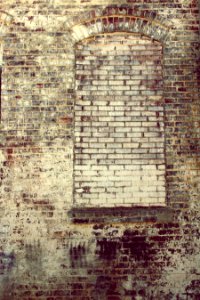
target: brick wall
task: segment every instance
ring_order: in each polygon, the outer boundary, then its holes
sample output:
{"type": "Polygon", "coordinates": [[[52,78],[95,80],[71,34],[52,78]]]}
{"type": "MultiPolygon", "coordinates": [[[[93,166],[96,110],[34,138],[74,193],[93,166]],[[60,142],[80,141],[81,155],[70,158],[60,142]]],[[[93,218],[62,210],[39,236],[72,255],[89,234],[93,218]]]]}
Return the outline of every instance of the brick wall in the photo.
{"type": "MultiPolygon", "coordinates": [[[[56,0],[52,1],[40,0],[4,0],[0,5],[0,32],[3,55],[2,74],[2,97],[0,146],[0,300],[113,300],[164,299],[195,300],[200,298],[199,233],[199,177],[200,173],[199,118],[200,114],[199,95],[199,11],[197,0],[145,1],[94,0],[82,1],[56,0]],[[116,85],[112,83],[109,87],[130,88],[117,96],[117,90],[112,89],[113,95],[102,95],[102,99],[109,96],[120,98],[126,109],[133,103],[134,92],[139,92],[146,109],[156,107],[160,109],[159,117],[156,113],[151,117],[158,119],[160,127],[150,126],[150,118],[147,128],[161,131],[164,122],[164,137],[156,137],[152,143],[159,143],[165,151],[165,180],[166,206],[160,207],[134,206],[134,199],[130,198],[133,207],[96,207],[87,207],[85,198],[92,195],[85,189],[82,196],[83,203],[74,205],[73,186],[76,166],[82,156],[76,157],[73,164],[74,148],[79,141],[74,139],[76,131],[76,118],[83,117],[80,128],[84,126],[88,116],[78,114],[77,101],[85,101],[89,95],[82,95],[88,87],[107,88],[107,84],[100,86],[101,77],[93,79],[99,85],[85,83],[76,64],[84,61],[81,46],[89,51],[95,47],[94,57],[99,55],[98,51],[104,51],[114,38],[122,41],[121,48],[131,46],[137,41],[147,41],[155,47],[162,45],[162,58],[158,60],[158,67],[162,67],[162,77],[147,88],[149,92],[161,91],[162,101],[155,100],[155,95],[145,95],[137,88],[145,85],[116,85]],[[104,47],[99,48],[102,38],[105,42],[104,47]]],[[[155,71],[155,63],[148,69],[147,76],[155,71]]],[[[135,162],[130,164],[123,162],[125,167],[139,166],[135,162]]],[[[143,52],[135,50],[138,62],[143,52]]],[[[136,109],[125,110],[135,117],[136,109]]],[[[122,66],[135,70],[130,63],[122,66]]],[[[141,123],[138,133],[145,133],[141,123]]],[[[115,130],[130,126],[113,126],[115,130]]],[[[148,150],[159,150],[146,144],[148,150]]],[[[91,64],[91,69],[94,73],[98,69],[91,64]]],[[[122,145],[122,149],[135,150],[122,145]]],[[[120,63],[120,59],[115,59],[115,65],[120,63]]],[[[144,149],[142,143],[136,150],[144,149]]],[[[117,106],[110,106],[114,113],[117,106]]],[[[106,57],[113,56],[110,50],[106,57]]],[[[153,62],[155,57],[144,62],[153,62]]],[[[101,204],[105,197],[102,192],[101,204]]],[[[117,157],[115,167],[119,167],[117,157]]],[[[140,59],[139,70],[143,64],[140,59]]],[[[138,158],[137,162],[145,161],[138,158]]],[[[129,51],[129,57],[134,51],[129,51]]],[[[107,66],[101,65],[102,70],[107,66]]],[[[137,139],[139,145],[140,135],[137,139]]]]}
{"type": "Polygon", "coordinates": [[[77,98],[75,102],[75,155],[74,166],[75,204],[81,206],[90,206],[149,205],[160,205],[165,204],[164,119],[162,66],[162,44],[144,37],[113,34],[108,36],[100,36],[93,41],[86,41],[76,46],[76,92],[77,98]]]}

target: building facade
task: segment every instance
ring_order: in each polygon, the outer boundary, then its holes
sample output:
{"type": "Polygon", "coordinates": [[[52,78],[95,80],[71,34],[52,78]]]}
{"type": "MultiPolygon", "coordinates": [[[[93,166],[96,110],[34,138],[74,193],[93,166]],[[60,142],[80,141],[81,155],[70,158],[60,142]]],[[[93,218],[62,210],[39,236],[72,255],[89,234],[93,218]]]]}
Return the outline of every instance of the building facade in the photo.
{"type": "Polygon", "coordinates": [[[195,300],[200,298],[199,220],[200,216],[200,149],[199,134],[200,123],[199,6],[198,1],[186,0],[141,1],[69,0],[5,0],[0,5],[0,49],[1,77],[0,172],[1,178],[0,195],[0,300],[46,299],[51,300],[115,300],[164,299],[195,300]]]}

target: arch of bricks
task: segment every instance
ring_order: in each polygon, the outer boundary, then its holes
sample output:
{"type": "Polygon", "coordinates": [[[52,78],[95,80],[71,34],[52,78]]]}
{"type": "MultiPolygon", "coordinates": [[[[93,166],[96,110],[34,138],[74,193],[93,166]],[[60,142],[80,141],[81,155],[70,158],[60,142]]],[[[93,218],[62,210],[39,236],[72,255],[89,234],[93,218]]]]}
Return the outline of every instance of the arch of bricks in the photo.
{"type": "Polygon", "coordinates": [[[100,34],[105,33],[121,32],[134,33],[143,35],[147,36],[164,44],[168,39],[170,32],[171,26],[165,22],[152,12],[151,14],[147,14],[136,11],[132,9],[118,8],[114,8],[105,10],[102,15],[98,15],[93,12],[88,13],[87,18],[83,17],[83,22],[78,19],[74,20],[74,24],[71,28],[72,36],[75,43],[87,38],[100,34]]]}

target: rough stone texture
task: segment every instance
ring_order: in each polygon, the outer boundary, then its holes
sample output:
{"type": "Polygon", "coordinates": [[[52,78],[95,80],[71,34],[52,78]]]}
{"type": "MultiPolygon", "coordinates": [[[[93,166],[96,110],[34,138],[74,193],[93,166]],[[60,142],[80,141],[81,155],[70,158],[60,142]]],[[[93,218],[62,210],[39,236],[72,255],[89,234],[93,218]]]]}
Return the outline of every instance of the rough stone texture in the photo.
{"type": "MultiPolygon", "coordinates": [[[[2,55],[2,75],[0,157],[0,173],[1,177],[0,196],[0,299],[5,300],[34,299],[101,300],[164,299],[195,300],[200,298],[199,233],[200,206],[199,201],[200,164],[199,121],[200,114],[199,95],[199,10],[197,1],[185,0],[142,1],[138,0],[117,1],[93,0],[72,1],[66,0],[17,0],[3,0],[0,5],[0,31],[2,55]],[[76,43],[100,33],[113,33],[117,31],[146,36],[161,43],[163,48],[163,89],[166,162],[166,206],[171,209],[171,221],[163,214],[158,220],[154,209],[154,218],[149,218],[149,210],[137,208],[138,218],[133,222],[122,223],[120,215],[122,211],[120,207],[117,212],[101,211],[101,222],[94,222],[99,213],[94,209],[92,218],[93,222],[81,223],[84,217],[75,222],[69,217],[73,207],[73,164],[75,83],[75,53],[76,43]],[[114,218],[109,218],[113,212],[114,218]]],[[[90,214],[83,209],[82,214],[90,214]]],[[[128,210],[134,213],[134,207],[128,210]]]]}

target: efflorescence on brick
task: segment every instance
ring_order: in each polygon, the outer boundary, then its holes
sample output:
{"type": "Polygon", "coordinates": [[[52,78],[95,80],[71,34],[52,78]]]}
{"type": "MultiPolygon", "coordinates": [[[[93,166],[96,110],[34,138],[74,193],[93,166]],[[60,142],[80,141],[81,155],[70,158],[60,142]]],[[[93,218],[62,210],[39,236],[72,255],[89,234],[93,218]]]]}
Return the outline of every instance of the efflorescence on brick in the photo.
{"type": "Polygon", "coordinates": [[[0,176],[0,299],[90,300],[177,299],[196,299],[200,298],[199,233],[199,172],[200,168],[199,123],[200,109],[199,100],[199,10],[197,2],[188,0],[170,1],[73,1],[64,0],[46,1],[5,1],[0,6],[0,31],[2,79],[1,89],[0,176]]]}

